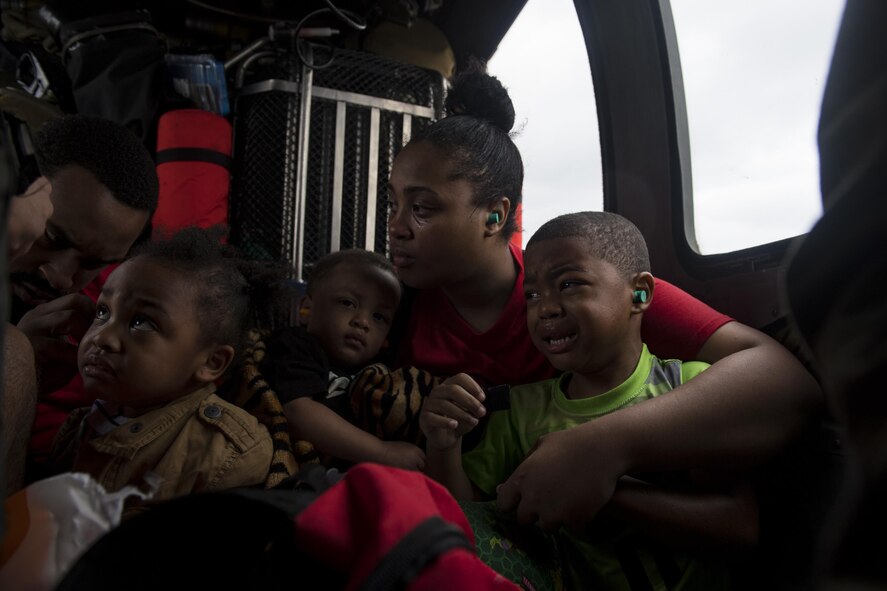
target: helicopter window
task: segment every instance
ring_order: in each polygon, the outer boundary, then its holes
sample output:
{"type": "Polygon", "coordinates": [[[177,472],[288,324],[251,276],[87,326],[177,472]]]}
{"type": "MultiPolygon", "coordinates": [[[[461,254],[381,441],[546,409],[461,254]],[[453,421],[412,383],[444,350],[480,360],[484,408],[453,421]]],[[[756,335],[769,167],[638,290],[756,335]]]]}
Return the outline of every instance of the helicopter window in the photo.
{"type": "Polygon", "coordinates": [[[844,0],[753,0],[729,3],[700,0],[670,0],[678,43],[689,127],[693,190],[693,216],[698,250],[703,254],[730,252],[806,233],[822,213],[819,186],[819,167],[816,136],[821,101],[844,0]]]}
{"type": "Polygon", "coordinates": [[[560,214],[581,210],[603,210],[603,199],[600,142],[592,83],[584,39],[572,0],[529,0],[503,40],[488,65],[489,72],[499,78],[508,90],[515,107],[517,134],[514,138],[523,158],[525,169],[523,200],[524,206],[522,223],[524,244],[543,223],[560,214]]]}

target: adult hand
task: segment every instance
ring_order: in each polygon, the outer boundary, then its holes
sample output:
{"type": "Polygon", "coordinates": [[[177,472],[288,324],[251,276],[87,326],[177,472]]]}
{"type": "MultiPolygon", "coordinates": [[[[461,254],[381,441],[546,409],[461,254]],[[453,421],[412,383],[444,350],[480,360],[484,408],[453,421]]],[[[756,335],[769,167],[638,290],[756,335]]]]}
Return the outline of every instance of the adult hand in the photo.
{"type": "Polygon", "coordinates": [[[593,429],[594,421],[568,430],[549,433],[539,438],[530,453],[506,481],[497,488],[499,508],[504,511],[515,510],[519,522],[525,524],[537,522],[542,529],[553,530],[563,525],[575,530],[583,528],[611,498],[618,480],[623,475],[622,464],[610,437],[593,429]]]}
{"type": "Polygon", "coordinates": [[[9,257],[10,261],[29,251],[34,242],[44,234],[47,220],[52,216],[53,208],[50,197],[52,188],[49,180],[45,177],[41,176],[32,183],[23,194],[15,197],[9,201],[9,207],[7,223],[8,233],[9,257]]]}
{"type": "Polygon", "coordinates": [[[383,454],[381,460],[383,464],[399,468],[410,470],[423,470],[425,465],[425,453],[417,446],[406,442],[396,441],[387,441],[383,443],[383,454]]]}
{"type": "Polygon", "coordinates": [[[17,326],[29,339],[34,350],[41,394],[53,391],[65,385],[77,371],[77,344],[91,324],[95,315],[95,305],[87,296],[80,294],[69,294],[46,303],[38,305],[23,316],[17,326]]]}
{"type": "Polygon", "coordinates": [[[482,388],[468,374],[457,374],[433,389],[424,402],[419,419],[421,428],[427,439],[426,447],[430,449],[445,450],[452,448],[460,441],[462,436],[472,430],[486,411],[482,404],[485,396],[482,388]]]}

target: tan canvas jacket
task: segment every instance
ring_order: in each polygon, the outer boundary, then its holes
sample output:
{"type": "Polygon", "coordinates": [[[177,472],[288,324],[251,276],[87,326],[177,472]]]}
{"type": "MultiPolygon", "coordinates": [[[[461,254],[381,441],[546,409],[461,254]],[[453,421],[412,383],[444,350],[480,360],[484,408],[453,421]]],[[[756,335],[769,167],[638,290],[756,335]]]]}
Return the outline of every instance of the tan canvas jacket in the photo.
{"type": "MultiPolygon", "coordinates": [[[[160,487],[152,500],[158,501],[193,492],[223,489],[263,483],[270,466],[273,444],[267,429],[246,411],[223,400],[214,394],[211,388],[205,388],[158,409],[133,419],[104,435],[84,441],[78,439],[71,471],[90,473],[109,491],[115,491],[128,484],[144,485],[146,473],[153,472],[161,478],[160,487]]],[[[66,439],[64,431],[78,429],[89,409],[81,409],[69,418],[56,441],[66,439]]]]}

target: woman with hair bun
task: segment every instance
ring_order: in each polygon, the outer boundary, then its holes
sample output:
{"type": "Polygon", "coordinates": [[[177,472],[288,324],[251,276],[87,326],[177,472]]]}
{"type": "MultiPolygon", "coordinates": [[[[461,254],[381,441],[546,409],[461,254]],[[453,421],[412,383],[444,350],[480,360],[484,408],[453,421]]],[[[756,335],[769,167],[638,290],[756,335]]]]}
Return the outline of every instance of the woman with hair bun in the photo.
{"type": "Polygon", "coordinates": [[[508,241],[518,228],[514,214],[522,199],[523,167],[520,153],[508,134],[515,118],[511,100],[499,81],[481,72],[472,71],[458,77],[447,99],[448,116],[414,134],[395,160],[390,179],[389,243],[393,262],[403,283],[416,291],[405,333],[398,351],[398,360],[446,377],[463,371],[475,375],[486,385],[532,381],[552,376],[552,368],[533,346],[528,337],[522,287],[522,252],[508,241]],[[510,341],[520,346],[512,351],[502,350],[510,341]]]}
{"type": "MultiPolygon", "coordinates": [[[[554,376],[555,371],[530,341],[523,290],[523,255],[508,239],[517,229],[514,214],[522,199],[523,162],[509,134],[516,116],[508,93],[496,79],[475,68],[456,77],[446,103],[448,116],[416,132],[394,161],[389,184],[389,240],[393,263],[407,290],[403,301],[409,305],[396,352],[398,363],[416,366],[443,377],[465,372],[484,386],[527,383],[554,376]]],[[[588,522],[611,497],[620,477],[633,471],[756,466],[785,447],[822,403],[816,381],[786,349],[769,337],[714,310],[673,285],[656,280],[653,301],[643,319],[642,338],[659,358],[695,359],[712,364],[712,368],[665,396],[600,418],[570,430],[547,434],[498,492],[501,506],[518,509],[518,518],[548,525],[588,522]]]]}

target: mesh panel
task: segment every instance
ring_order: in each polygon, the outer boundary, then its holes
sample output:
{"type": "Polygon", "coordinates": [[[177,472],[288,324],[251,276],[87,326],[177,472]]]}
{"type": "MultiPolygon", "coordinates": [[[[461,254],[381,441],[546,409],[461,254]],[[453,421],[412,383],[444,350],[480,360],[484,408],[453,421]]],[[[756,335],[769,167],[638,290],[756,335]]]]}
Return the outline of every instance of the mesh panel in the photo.
{"type": "MultiPolygon", "coordinates": [[[[294,260],[296,166],[298,157],[300,93],[280,90],[266,90],[260,93],[241,96],[237,101],[235,127],[235,177],[232,187],[232,240],[253,258],[294,260]]],[[[342,179],[341,235],[340,248],[365,247],[367,232],[367,215],[371,128],[371,108],[354,104],[346,105],[343,167],[335,171],[337,102],[312,97],[311,106],[305,203],[305,226],[300,240],[303,251],[303,276],[307,275],[314,263],[331,250],[333,211],[333,188],[337,174],[342,179]]],[[[333,63],[327,68],[313,71],[313,87],[321,87],[429,107],[439,117],[443,98],[443,78],[437,73],[364,53],[337,50],[333,63]]],[[[403,134],[403,116],[400,112],[380,110],[378,135],[378,169],[373,189],[376,193],[374,250],[387,254],[387,182],[393,160],[401,146],[403,134]]],[[[299,84],[301,65],[294,54],[278,53],[254,61],[244,75],[244,87],[267,80],[281,80],[299,84]]],[[[412,130],[420,129],[429,123],[430,119],[411,116],[412,130]]],[[[319,47],[314,54],[316,64],[326,61],[329,51],[319,47]]]]}
{"type": "Polygon", "coordinates": [[[292,245],[292,229],[295,221],[293,202],[298,133],[297,129],[299,101],[298,96],[286,93],[270,92],[243,98],[240,103],[242,114],[235,137],[235,169],[232,187],[232,240],[251,258],[270,260],[281,258],[291,261],[292,245]]]}
{"type": "Polygon", "coordinates": [[[329,251],[331,239],[331,228],[332,205],[331,199],[334,176],[334,149],[336,114],[335,104],[329,103],[317,103],[312,106],[311,117],[311,134],[309,140],[309,159],[306,195],[303,261],[308,268],[324,254],[329,251]]]}
{"type": "MultiPolygon", "coordinates": [[[[323,87],[396,100],[416,105],[428,106],[440,113],[443,96],[442,81],[439,73],[394,61],[367,53],[338,50],[332,65],[327,68],[315,71],[313,84],[323,87]]],[[[318,52],[318,61],[327,58],[318,52]]]]}
{"type": "Polygon", "coordinates": [[[365,219],[365,208],[367,187],[366,182],[366,175],[369,153],[369,110],[361,108],[350,108],[346,118],[344,181],[342,216],[342,248],[361,248],[366,237],[361,219],[365,219]]]}
{"type": "Polygon", "coordinates": [[[388,253],[387,229],[387,202],[388,194],[387,185],[390,174],[390,166],[401,147],[403,135],[403,117],[398,114],[387,112],[383,112],[381,116],[379,140],[379,168],[376,188],[378,197],[375,222],[375,238],[373,249],[377,252],[388,253]]]}

